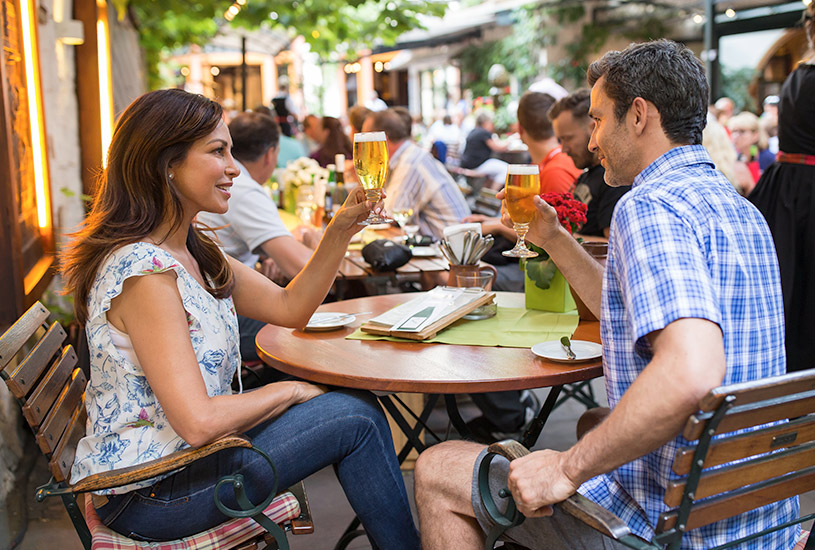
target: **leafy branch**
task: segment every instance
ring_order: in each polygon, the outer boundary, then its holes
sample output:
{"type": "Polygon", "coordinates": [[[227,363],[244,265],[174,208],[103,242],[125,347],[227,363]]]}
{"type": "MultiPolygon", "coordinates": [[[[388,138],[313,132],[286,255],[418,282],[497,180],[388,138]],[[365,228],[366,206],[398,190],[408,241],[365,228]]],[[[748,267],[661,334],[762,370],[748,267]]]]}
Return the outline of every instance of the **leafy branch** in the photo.
{"type": "Polygon", "coordinates": [[[440,0],[350,0],[340,3],[329,0],[269,0],[265,1],[249,0],[230,24],[222,17],[229,2],[210,0],[113,0],[120,18],[130,14],[138,30],[141,44],[145,53],[151,88],[159,85],[157,68],[160,61],[173,50],[186,45],[203,45],[216,35],[220,27],[228,25],[250,29],[282,29],[291,36],[302,35],[314,51],[323,57],[340,58],[356,49],[391,44],[404,32],[422,27],[421,16],[443,16],[447,3],[440,0]]]}

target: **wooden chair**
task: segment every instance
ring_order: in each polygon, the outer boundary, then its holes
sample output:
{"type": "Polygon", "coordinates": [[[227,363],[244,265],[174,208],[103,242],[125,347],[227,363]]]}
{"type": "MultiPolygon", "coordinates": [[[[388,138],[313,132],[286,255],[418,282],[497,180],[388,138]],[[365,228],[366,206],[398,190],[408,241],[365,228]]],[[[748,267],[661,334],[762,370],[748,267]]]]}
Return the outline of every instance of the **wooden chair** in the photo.
{"type": "Polygon", "coordinates": [[[96,474],[71,485],[70,474],[77,443],[85,433],[86,414],[84,400],[86,376],[77,366],[77,356],[72,346],[64,344],[67,335],[59,323],[47,324],[48,310],[38,301],[0,337],[0,375],[21,405],[24,418],[32,428],[38,445],[48,460],[52,476],[50,482],[37,490],[36,499],[41,502],[49,496],[60,496],[85,548],[104,549],[146,548],[175,549],[257,548],[256,543],[265,539],[272,547],[289,548],[284,529],[296,534],[309,533],[314,530],[302,483],[278,495],[274,489],[260,505],[252,504],[245,495],[243,477],[239,474],[222,477],[219,483],[232,485],[241,510],[229,509],[216,496],[216,504],[222,512],[233,519],[203,533],[168,543],[144,543],[124,537],[102,525],[88,497],[85,504],[86,518],[82,517],[76,495],[121,486],[173,471],[204,457],[227,448],[242,447],[260,454],[274,467],[269,457],[243,436],[228,436],[199,448],[188,448],[143,465],[96,474]]]}
{"type": "MultiPolygon", "coordinates": [[[[672,468],[677,477],[667,488],[664,500],[669,509],[660,516],[655,535],[650,542],[633,535],[627,525],[607,510],[577,493],[556,506],[604,534],[631,548],[678,550],[685,532],[815,489],[815,369],[746,383],[724,386],[714,389],[700,402],[698,411],[689,417],[682,433],[684,438],[696,443],[677,449],[672,468]],[[746,433],[730,433],[751,428],[758,428],[746,433]],[[765,424],[782,421],[768,428],[765,424]]],[[[511,501],[505,515],[499,512],[487,489],[489,462],[498,454],[512,460],[530,452],[515,441],[503,441],[489,447],[489,452],[479,466],[479,490],[490,514],[500,527],[489,534],[487,548],[491,549],[502,532],[524,520],[511,501]]],[[[724,548],[755,539],[783,528],[815,518],[815,514],[809,514],[796,520],[717,547],[724,548]]],[[[807,550],[815,548],[815,537],[810,537],[805,546],[807,550]]],[[[505,489],[500,496],[512,499],[505,489]]]]}

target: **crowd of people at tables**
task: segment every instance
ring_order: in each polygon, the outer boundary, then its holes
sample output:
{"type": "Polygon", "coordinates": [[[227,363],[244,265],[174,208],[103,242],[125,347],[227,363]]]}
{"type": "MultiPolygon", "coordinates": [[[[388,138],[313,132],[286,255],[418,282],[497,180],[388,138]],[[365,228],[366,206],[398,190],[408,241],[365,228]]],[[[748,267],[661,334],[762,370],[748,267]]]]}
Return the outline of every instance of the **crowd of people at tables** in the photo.
{"type": "MultiPolygon", "coordinates": [[[[596,206],[592,232],[610,243],[607,267],[595,262],[558,223],[556,212],[539,197],[528,240],[546,249],[586,305],[601,321],[609,410],[594,416],[598,424],[566,452],[541,451],[493,470],[497,486],[506,482],[527,522],[504,535],[523,546],[618,548],[588,527],[551,512],[551,505],[578,491],[628,520],[634,533],[648,539],[660,513],[672,455],[682,442],[679,424],[712,387],[805,368],[811,346],[812,320],[800,318],[801,306],[813,303],[812,259],[815,155],[814,56],[790,75],[780,95],[778,160],[765,170],[750,198],[755,209],[716,168],[702,142],[708,115],[708,89],[703,66],[686,47],[662,39],[606,54],[588,69],[589,88],[559,97],[529,91],[519,101],[519,133],[541,171],[541,186],[557,186],[596,206]]],[[[284,379],[248,392],[233,392],[229,386],[244,353],[239,318],[301,328],[328,293],[358,222],[384,205],[367,202],[361,188],[354,189],[315,241],[299,243],[283,228],[273,225],[274,203],[246,230],[230,214],[251,218],[249,205],[263,207],[259,187],[277,166],[283,140],[280,121],[262,113],[242,113],[226,123],[218,103],[176,89],[145,93],[119,118],[91,212],[65,250],[62,265],[68,291],[74,294],[78,319],[86,325],[91,355],[91,374],[87,392],[88,432],[78,445],[71,481],[110,469],[131,466],[235,432],[247,433],[276,463],[279,487],[288,485],[332,464],[348,498],[376,548],[420,548],[385,416],[372,395],[284,379]],[[280,287],[254,268],[260,253],[271,256],[292,280],[280,287]],[[278,238],[288,250],[281,256],[273,242],[278,238]],[[231,233],[205,231],[226,224],[231,233]]],[[[224,520],[211,498],[219,475],[239,469],[246,477],[249,497],[258,500],[270,478],[259,462],[232,448],[170,475],[105,493],[93,502],[102,521],[115,530],[143,540],[168,540],[203,530],[224,520]]],[[[461,441],[440,444],[419,455],[414,479],[423,548],[479,547],[491,523],[473,489],[473,465],[484,452],[482,445],[461,441]]],[[[443,165],[411,140],[410,113],[389,107],[357,118],[353,130],[386,132],[393,176],[385,187],[385,201],[410,200],[426,232],[434,235],[436,224],[457,223],[469,215],[466,201],[443,165]]],[[[794,497],[697,530],[688,547],[703,548],[795,518],[799,505],[794,497]]],[[[791,548],[800,531],[796,525],[762,538],[762,548],[791,548]]],[[[511,224],[507,217],[480,220],[486,230],[503,235],[511,224]]],[[[336,135],[335,122],[324,118],[313,128],[315,139],[336,135]]],[[[317,159],[348,143],[340,138],[315,148],[317,159]]],[[[815,4],[809,4],[805,28],[813,44],[815,4]]],[[[490,130],[484,119],[473,131],[483,145],[490,130]]]]}

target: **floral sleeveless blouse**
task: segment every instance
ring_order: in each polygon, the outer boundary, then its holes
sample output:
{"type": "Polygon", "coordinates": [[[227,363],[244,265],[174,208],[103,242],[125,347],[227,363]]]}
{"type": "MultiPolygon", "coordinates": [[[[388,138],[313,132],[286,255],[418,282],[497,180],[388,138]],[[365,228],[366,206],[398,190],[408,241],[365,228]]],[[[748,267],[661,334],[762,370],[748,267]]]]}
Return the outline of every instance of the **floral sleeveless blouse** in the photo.
{"type": "MultiPolygon", "coordinates": [[[[110,254],[99,270],[88,299],[89,314],[86,329],[90,351],[90,380],[85,393],[88,416],[85,436],[78,444],[71,477],[72,484],[95,473],[136,465],[165,456],[189,445],[172,429],[141,368],[128,359],[114,346],[106,314],[112,299],[119,295],[126,278],[173,271],[177,274],[177,284],[187,316],[190,336],[209,397],[232,393],[230,383],[240,361],[237,319],[231,298],[217,299],[207,292],[171,254],[156,246],[142,241],[121,247],[110,254]]],[[[166,475],[99,493],[120,494],[151,485],[166,475]]]]}

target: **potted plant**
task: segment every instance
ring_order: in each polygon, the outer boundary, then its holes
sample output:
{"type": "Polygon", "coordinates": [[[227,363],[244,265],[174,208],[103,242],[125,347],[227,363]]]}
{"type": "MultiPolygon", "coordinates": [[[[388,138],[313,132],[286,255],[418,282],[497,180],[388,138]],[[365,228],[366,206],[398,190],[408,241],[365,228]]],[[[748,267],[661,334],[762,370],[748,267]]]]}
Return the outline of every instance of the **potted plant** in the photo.
{"type": "MultiPolygon", "coordinates": [[[[576,306],[575,302],[570,292],[568,284],[553,261],[545,250],[529,242],[528,247],[538,253],[537,257],[525,260],[525,304],[527,309],[534,309],[558,312],[572,311],[576,306]]],[[[586,220],[586,205],[575,199],[571,193],[545,193],[541,197],[556,210],[560,222],[572,235],[586,220]]]]}

